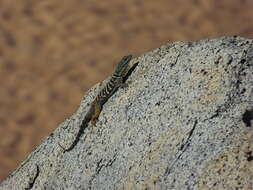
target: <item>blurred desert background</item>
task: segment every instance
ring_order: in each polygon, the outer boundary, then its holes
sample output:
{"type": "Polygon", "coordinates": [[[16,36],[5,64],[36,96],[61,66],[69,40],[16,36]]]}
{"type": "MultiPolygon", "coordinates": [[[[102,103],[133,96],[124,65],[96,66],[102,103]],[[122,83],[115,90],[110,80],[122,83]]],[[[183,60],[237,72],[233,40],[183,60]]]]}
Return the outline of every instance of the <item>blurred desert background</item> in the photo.
{"type": "Polygon", "coordinates": [[[63,121],[74,113],[86,91],[96,83],[104,79],[112,73],[115,66],[122,56],[130,54],[137,56],[167,43],[177,41],[194,41],[202,39],[236,35],[248,38],[253,38],[253,0],[161,0],[155,1],[151,0],[105,1],[77,0],[0,0],[0,181],[7,177],[29,154],[33,149],[63,121]]]}

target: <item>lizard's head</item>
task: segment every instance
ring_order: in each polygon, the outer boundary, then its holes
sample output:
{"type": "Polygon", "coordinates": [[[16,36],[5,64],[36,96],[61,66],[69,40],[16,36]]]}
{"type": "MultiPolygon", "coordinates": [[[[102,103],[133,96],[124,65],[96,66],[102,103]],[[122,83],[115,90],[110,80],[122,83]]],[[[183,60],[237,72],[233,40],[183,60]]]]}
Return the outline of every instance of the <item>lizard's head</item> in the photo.
{"type": "Polygon", "coordinates": [[[119,62],[115,72],[116,75],[121,76],[127,71],[128,67],[128,65],[131,59],[132,59],[132,55],[127,55],[129,56],[124,56],[120,62],[119,62]]]}

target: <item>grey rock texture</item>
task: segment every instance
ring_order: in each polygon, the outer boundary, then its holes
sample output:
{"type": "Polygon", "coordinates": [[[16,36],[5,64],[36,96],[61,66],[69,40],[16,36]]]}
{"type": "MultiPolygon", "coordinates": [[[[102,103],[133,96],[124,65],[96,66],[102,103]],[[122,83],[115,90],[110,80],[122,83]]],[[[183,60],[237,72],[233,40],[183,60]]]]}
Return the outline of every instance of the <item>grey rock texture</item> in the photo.
{"type": "Polygon", "coordinates": [[[253,41],[248,39],[233,37],[185,43],[179,42],[166,45],[145,54],[133,60],[132,64],[139,61],[138,65],[127,80],[128,87],[118,90],[105,105],[96,127],[90,125],[86,128],[77,145],[70,152],[64,152],[60,145],[67,148],[74,140],[82,120],[91,102],[103,84],[96,86],[87,93],[76,113],[64,122],[39,146],[31,154],[0,186],[0,189],[158,189],[189,189],[214,189],[233,190],[238,189],[253,190],[253,41]]]}

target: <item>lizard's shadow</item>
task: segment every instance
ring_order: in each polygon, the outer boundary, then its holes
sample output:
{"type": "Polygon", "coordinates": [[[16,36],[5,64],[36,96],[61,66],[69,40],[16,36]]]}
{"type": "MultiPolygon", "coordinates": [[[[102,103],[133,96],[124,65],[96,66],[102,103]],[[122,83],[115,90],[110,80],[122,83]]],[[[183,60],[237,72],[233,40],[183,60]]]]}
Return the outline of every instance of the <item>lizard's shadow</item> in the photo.
{"type": "Polygon", "coordinates": [[[139,63],[140,62],[136,62],[129,70],[125,76],[124,78],[123,76],[123,83],[127,82],[126,81],[135,69],[138,65],[139,63]]]}

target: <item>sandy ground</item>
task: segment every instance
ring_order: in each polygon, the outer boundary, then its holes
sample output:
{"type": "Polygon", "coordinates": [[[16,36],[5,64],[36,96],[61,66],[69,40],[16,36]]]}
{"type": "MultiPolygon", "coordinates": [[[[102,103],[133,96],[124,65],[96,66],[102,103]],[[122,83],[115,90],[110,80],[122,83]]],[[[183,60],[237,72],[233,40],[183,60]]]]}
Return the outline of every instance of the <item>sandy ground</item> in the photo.
{"type": "Polygon", "coordinates": [[[0,135],[0,181],[10,174],[31,151],[37,145],[65,119],[75,112],[83,95],[93,85],[111,74],[118,60],[124,55],[131,54],[138,56],[147,51],[172,41],[194,41],[199,39],[238,35],[249,38],[253,38],[253,0],[247,0],[167,0],[154,1],[150,0],[107,1],[75,0],[28,0],[24,1],[8,0],[0,0],[0,7],[0,135]]]}

